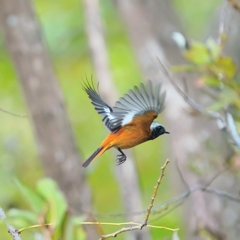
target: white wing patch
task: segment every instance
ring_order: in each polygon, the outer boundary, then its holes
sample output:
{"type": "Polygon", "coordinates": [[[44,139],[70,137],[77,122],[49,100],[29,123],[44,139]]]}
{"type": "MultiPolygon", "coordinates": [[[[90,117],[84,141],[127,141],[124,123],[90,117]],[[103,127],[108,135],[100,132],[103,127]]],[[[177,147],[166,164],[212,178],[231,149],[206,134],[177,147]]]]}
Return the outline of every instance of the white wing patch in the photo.
{"type": "Polygon", "coordinates": [[[134,111],[127,113],[124,117],[122,121],[121,125],[124,126],[130,123],[133,119],[136,113],[137,112],[132,112],[134,111]]]}

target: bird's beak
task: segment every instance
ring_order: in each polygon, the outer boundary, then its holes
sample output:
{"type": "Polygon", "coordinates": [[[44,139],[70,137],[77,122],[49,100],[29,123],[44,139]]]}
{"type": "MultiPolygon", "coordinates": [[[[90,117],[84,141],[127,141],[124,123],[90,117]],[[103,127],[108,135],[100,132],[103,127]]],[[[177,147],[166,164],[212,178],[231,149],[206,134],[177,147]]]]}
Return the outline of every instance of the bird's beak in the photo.
{"type": "Polygon", "coordinates": [[[170,134],[170,132],[165,131],[165,134],[170,134]]]}

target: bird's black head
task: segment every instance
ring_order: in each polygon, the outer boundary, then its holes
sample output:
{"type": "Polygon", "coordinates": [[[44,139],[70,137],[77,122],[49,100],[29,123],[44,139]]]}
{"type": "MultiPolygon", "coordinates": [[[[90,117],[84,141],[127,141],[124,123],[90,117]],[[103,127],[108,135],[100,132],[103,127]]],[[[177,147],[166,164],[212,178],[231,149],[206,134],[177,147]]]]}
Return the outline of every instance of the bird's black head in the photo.
{"type": "Polygon", "coordinates": [[[163,134],[170,134],[170,133],[166,131],[164,127],[160,124],[155,122],[153,122],[150,127],[150,128],[152,132],[152,134],[150,138],[148,139],[151,140],[152,140],[163,134]]]}

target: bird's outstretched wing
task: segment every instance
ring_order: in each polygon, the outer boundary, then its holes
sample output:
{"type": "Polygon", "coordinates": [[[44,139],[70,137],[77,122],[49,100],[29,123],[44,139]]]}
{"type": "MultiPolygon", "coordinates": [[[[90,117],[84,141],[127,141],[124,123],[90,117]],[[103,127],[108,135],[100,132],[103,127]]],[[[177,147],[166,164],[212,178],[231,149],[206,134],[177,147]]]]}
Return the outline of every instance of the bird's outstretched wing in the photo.
{"type": "Polygon", "coordinates": [[[121,126],[124,126],[132,122],[134,118],[145,115],[149,112],[154,112],[154,114],[150,114],[151,118],[148,120],[150,125],[151,123],[163,109],[164,107],[165,96],[165,92],[161,93],[161,83],[157,83],[153,88],[152,82],[149,80],[145,86],[142,82],[139,87],[135,86],[133,90],[131,90],[126,94],[118,100],[113,108],[113,112],[112,115],[116,118],[121,119],[121,126]]]}
{"type": "Polygon", "coordinates": [[[143,115],[149,112],[154,112],[151,119],[149,121],[149,125],[154,119],[164,108],[165,92],[161,93],[161,83],[157,83],[153,88],[152,82],[149,80],[145,86],[142,82],[139,87],[135,86],[133,90],[131,90],[117,101],[114,107],[112,108],[104,102],[98,93],[93,86],[88,83],[85,84],[84,88],[96,109],[98,113],[103,116],[103,121],[107,127],[111,132],[117,132],[121,127],[131,123],[133,119],[139,116],[143,115]]]}
{"type": "Polygon", "coordinates": [[[112,114],[112,109],[101,97],[98,92],[95,88],[94,85],[89,82],[85,82],[83,86],[85,90],[89,97],[92,101],[91,103],[94,105],[95,109],[99,114],[103,116],[103,118],[102,120],[108,129],[112,132],[117,132],[121,127],[121,119],[116,119],[112,114]]]}

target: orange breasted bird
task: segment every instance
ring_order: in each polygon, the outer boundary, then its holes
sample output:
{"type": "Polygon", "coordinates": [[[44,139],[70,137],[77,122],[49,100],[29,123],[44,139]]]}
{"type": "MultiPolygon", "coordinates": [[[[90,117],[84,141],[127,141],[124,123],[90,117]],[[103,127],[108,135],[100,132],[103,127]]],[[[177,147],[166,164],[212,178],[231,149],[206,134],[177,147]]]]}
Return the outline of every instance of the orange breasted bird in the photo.
{"type": "Polygon", "coordinates": [[[169,134],[161,124],[153,121],[164,108],[165,92],[161,92],[161,83],[156,84],[153,88],[152,82],[148,81],[145,86],[142,82],[139,87],[136,86],[116,102],[114,107],[111,108],[101,97],[95,87],[88,82],[84,83],[84,88],[96,110],[99,114],[103,116],[102,120],[110,132],[100,145],[98,149],[83,163],[82,167],[87,167],[93,159],[103,154],[107,150],[114,147],[120,152],[116,160],[118,166],[126,161],[126,156],[122,151],[122,149],[128,149],[145,142],[149,140],[152,140],[165,133],[169,134]]]}

